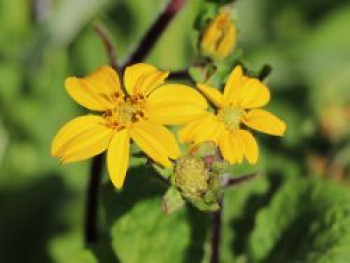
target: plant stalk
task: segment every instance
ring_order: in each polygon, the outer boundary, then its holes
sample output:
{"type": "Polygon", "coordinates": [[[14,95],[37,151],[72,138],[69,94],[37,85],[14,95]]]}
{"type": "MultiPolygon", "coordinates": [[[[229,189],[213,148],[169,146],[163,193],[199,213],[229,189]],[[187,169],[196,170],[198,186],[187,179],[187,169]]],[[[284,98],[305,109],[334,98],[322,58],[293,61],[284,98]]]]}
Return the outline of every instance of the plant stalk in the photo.
{"type": "Polygon", "coordinates": [[[97,22],[93,24],[93,27],[95,31],[101,39],[105,47],[107,55],[109,59],[109,62],[110,66],[114,68],[117,72],[119,71],[117,63],[117,58],[116,51],[109,33],[105,27],[104,28],[103,24],[97,22]]]}
{"type": "Polygon", "coordinates": [[[98,203],[99,191],[102,178],[103,163],[105,155],[101,154],[95,157],[94,156],[92,163],[91,162],[90,177],[87,188],[86,211],[85,218],[84,235],[84,239],[85,245],[89,245],[98,242],[98,203]]]}
{"type": "Polygon", "coordinates": [[[170,0],[170,1],[154,23],[140,41],[134,52],[130,56],[127,60],[123,68],[134,63],[143,61],[152,49],[164,31],[176,15],[185,4],[186,0],[170,0]]]}
{"type": "Polygon", "coordinates": [[[220,202],[220,209],[213,214],[212,223],[212,229],[211,248],[211,252],[210,263],[219,263],[220,261],[220,254],[221,234],[222,223],[223,211],[223,197],[220,202]]]}

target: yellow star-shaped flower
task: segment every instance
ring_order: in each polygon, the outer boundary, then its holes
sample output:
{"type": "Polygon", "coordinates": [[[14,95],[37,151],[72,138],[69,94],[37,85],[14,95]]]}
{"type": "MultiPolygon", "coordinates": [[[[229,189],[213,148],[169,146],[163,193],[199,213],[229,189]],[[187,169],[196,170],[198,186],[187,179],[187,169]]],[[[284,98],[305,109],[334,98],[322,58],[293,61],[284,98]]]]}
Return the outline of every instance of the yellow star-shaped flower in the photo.
{"type": "Polygon", "coordinates": [[[204,110],[207,106],[207,102],[197,90],[178,84],[163,84],[170,72],[163,72],[148,64],[136,64],[126,68],[124,75],[124,86],[128,94],[124,94],[118,75],[111,67],[103,67],[85,78],[68,77],[65,83],[66,91],[76,102],[90,110],[103,113],[99,115],[87,115],[75,118],[62,127],[54,139],[51,151],[52,156],[57,157],[65,164],[82,160],[95,156],[107,150],[107,166],[111,180],[117,188],[122,188],[129,162],[130,138],[154,161],[168,168],[172,165],[170,159],[176,159],[180,153],[175,137],[164,125],[184,124],[206,114],[204,110]]]}
{"type": "Polygon", "coordinates": [[[205,141],[212,141],[218,145],[224,158],[232,164],[242,162],[244,155],[250,164],[255,164],[258,159],[258,148],[256,140],[251,133],[243,128],[243,124],[254,129],[271,135],[282,136],[286,129],[285,123],[269,112],[259,108],[266,105],[270,99],[270,93],[268,88],[256,78],[250,78],[243,75],[243,71],[241,66],[236,66],[230,75],[225,85],[223,94],[219,91],[205,84],[198,84],[198,89],[211,101],[215,108],[215,113],[208,113],[204,116],[188,124],[180,130],[179,135],[181,141],[189,143],[197,143],[205,141]]]}

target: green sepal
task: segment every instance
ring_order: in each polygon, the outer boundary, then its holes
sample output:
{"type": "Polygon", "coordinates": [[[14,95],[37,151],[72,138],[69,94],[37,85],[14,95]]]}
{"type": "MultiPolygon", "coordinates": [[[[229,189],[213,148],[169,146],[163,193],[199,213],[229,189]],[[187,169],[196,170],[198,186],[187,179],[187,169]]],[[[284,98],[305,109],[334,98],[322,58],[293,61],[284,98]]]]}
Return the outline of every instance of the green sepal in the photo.
{"type": "Polygon", "coordinates": [[[201,9],[196,18],[194,24],[194,29],[200,32],[206,27],[208,22],[214,18],[217,14],[219,10],[220,6],[216,3],[208,2],[206,1],[202,4],[201,9]]]}
{"type": "Polygon", "coordinates": [[[204,200],[200,199],[195,199],[197,200],[191,200],[190,203],[201,211],[206,212],[214,212],[219,210],[220,208],[220,206],[218,202],[214,203],[206,202],[204,200]]]}
{"type": "Polygon", "coordinates": [[[152,166],[157,173],[162,177],[163,177],[163,178],[168,180],[171,176],[173,174],[173,170],[170,168],[164,168],[155,163],[152,163],[152,166]]]}
{"type": "Polygon", "coordinates": [[[163,197],[162,206],[162,207],[164,214],[170,214],[174,212],[179,210],[185,203],[179,190],[178,190],[174,187],[170,187],[167,191],[163,197]]]}
{"type": "Polygon", "coordinates": [[[240,49],[236,48],[234,52],[224,60],[216,62],[213,62],[213,67],[217,69],[216,70],[213,74],[209,75],[209,79],[208,77],[207,82],[210,86],[220,89],[223,88],[226,81],[228,77],[232,71],[235,66],[239,64],[243,66],[240,60],[243,54],[243,53],[242,49],[240,49]]]}
{"type": "Polygon", "coordinates": [[[190,66],[189,71],[189,73],[192,79],[197,83],[201,83],[205,82],[206,78],[206,69],[203,67],[201,67],[193,65],[194,66],[190,66]]]}

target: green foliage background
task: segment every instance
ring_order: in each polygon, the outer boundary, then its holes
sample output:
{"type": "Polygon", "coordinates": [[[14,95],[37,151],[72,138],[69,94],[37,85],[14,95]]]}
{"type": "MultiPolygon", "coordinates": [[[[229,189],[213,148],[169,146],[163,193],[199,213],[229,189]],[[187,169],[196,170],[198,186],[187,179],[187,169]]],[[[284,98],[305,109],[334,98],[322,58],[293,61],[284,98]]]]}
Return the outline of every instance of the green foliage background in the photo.
{"type": "MultiPolygon", "coordinates": [[[[84,111],[69,98],[63,88],[63,81],[70,74],[84,75],[107,62],[104,46],[91,28],[92,21],[102,21],[111,32],[120,61],[124,60],[153,21],[166,1],[156,0],[32,0],[0,0],[0,262],[207,262],[209,254],[210,215],[201,213],[189,207],[169,216],[163,215],[160,208],[164,188],[150,176],[151,170],[140,167],[144,160],[134,157],[125,188],[118,194],[105,179],[101,203],[102,241],[95,246],[83,249],[82,231],[84,214],[85,189],[87,184],[89,161],[62,167],[49,154],[51,140],[61,125],[84,111]]],[[[253,70],[259,70],[266,62],[274,68],[268,80],[273,96],[269,108],[288,123],[287,135],[282,140],[259,135],[261,157],[258,167],[238,166],[234,174],[256,171],[260,172],[258,179],[226,191],[222,248],[222,262],[350,262],[350,195],[349,188],[350,132],[349,128],[350,106],[350,3],[345,0],[278,1],[274,0],[242,0],[237,2],[237,22],[239,29],[239,47],[244,50],[244,63],[253,70]]],[[[188,67],[195,55],[195,38],[192,27],[196,15],[203,4],[203,0],[190,0],[159,41],[147,60],[161,68],[176,70],[188,67]]]]}

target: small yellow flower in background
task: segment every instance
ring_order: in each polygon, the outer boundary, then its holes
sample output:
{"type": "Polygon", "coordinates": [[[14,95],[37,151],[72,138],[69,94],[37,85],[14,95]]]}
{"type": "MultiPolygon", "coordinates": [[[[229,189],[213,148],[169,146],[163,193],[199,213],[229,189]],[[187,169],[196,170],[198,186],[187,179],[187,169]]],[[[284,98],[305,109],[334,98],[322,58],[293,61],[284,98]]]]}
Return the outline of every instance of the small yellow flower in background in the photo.
{"type": "Polygon", "coordinates": [[[210,22],[210,23],[204,32],[200,43],[201,49],[204,55],[209,56],[217,60],[222,60],[226,58],[233,50],[236,44],[237,32],[236,28],[229,15],[226,11],[221,11],[214,20],[210,22]]]}
{"type": "Polygon", "coordinates": [[[122,188],[129,162],[130,138],[152,159],[165,167],[170,167],[172,164],[169,158],[176,159],[180,153],[175,137],[164,125],[184,124],[206,114],[204,110],[207,106],[207,102],[198,91],[187,86],[176,84],[163,84],[169,73],[160,71],[151,65],[139,63],[126,68],[124,75],[124,86],[128,94],[124,94],[118,75],[111,67],[102,67],[90,75],[84,78],[68,77],[65,83],[65,87],[68,93],[76,102],[90,110],[103,113],[99,116],[93,114],[78,117],[67,123],[57,134],[53,142],[51,152],[52,156],[59,158],[63,164],[79,161],[95,156],[107,150],[107,166],[111,180],[117,188],[122,188]]]}
{"type": "Polygon", "coordinates": [[[212,103],[216,108],[216,113],[209,113],[205,116],[188,124],[180,130],[179,135],[181,141],[189,143],[197,143],[205,141],[212,141],[218,145],[224,158],[232,164],[242,162],[244,155],[250,164],[256,164],[259,154],[256,140],[250,132],[242,128],[242,124],[254,129],[271,135],[282,136],[286,129],[285,123],[275,116],[267,111],[259,108],[266,105],[270,99],[270,93],[268,88],[256,78],[250,78],[243,75],[243,71],[241,66],[236,66],[231,73],[225,86],[223,94],[219,91],[205,84],[198,84],[199,89],[212,103]]]}

